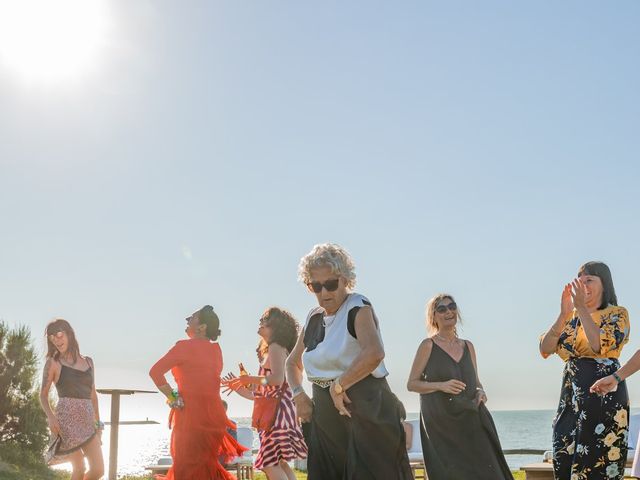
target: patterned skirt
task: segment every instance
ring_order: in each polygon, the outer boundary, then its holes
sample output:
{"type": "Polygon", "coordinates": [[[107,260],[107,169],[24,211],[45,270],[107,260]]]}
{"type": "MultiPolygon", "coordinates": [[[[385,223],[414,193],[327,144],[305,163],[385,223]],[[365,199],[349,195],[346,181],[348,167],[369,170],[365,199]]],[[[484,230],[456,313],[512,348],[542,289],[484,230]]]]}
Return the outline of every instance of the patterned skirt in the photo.
{"type": "Polygon", "coordinates": [[[259,431],[260,446],[255,463],[255,468],[262,469],[265,467],[277,466],[280,461],[291,461],[297,459],[302,459],[307,457],[307,447],[305,443],[302,431],[298,423],[295,408],[290,390],[287,386],[283,392],[282,399],[279,406],[273,428],[268,431],[259,431]]]}
{"type": "Polygon", "coordinates": [[[82,399],[62,397],[57,404],[55,414],[60,426],[60,442],[56,445],[56,449],[52,458],[48,463],[51,465],[68,461],[68,455],[85,446],[91,441],[96,434],[95,417],[93,406],[90,399],[82,399]]]}
{"type": "Polygon", "coordinates": [[[597,380],[613,373],[620,367],[617,359],[572,358],[565,365],[560,401],[553,427],[554,474],[557,480],[621,480],[624,475],[624,468],[627,457],[627,449],[629,410],[628,392],[624,381],[619,384],[617,390],[603,396],[590,393],[589,388],[597,380]]]}

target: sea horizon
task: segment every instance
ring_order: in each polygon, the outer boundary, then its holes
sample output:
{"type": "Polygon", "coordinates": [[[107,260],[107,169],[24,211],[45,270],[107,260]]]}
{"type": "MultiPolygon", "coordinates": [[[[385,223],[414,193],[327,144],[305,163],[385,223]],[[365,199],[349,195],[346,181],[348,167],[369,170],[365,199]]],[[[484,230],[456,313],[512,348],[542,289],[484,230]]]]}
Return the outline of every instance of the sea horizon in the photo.
{"type": "MultiPolygon", "coordinates": [[[[503,450],[528,449],[551,450],[552,420],[556,410],[548,409],[513,409],[491,411],[501,442],[503,450]]],[[[171,433],[165,421],[158,424],[144,425],[119,425],[118,475],[139,475],[146,472],[145,467],[157,462],[158,458],[169,455],[169,441],[171,433]]],[[[543,455],[505,455],[511,470],[519,469],[523,465],[541,460],[543,455]]],[[[107,425],[103,434],[103,452],[106,463],[109,457],[109,441],[110,427],[107,425]]],[[[232,417],[239,426],[251,426],[251,417],[232,417]]],[[[406,419],[410,420],[419,418],[419,412],[408,412],[406,419]]],[[[256,433],[254,437],[254,450],[259,446],[256,433]]],[[[68,469],[68,465],[58,467],[68,469]]]]}

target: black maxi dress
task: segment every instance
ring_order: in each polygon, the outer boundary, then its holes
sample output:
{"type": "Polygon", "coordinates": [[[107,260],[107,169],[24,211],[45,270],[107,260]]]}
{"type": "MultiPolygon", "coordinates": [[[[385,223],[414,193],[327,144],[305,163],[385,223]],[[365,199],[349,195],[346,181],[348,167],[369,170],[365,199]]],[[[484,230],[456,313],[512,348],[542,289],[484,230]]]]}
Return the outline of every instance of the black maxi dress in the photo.
{"type": "Polygon", "coordinates": [[[485,405],[476,406],[475,401],[477,383],[475,370],[467,342],[465,341],[463,355],[458,363],[434,342],[430,357],[423,372],[423,379],[432,382],[443,382],[454,378],[465,383],[466,389],[458,395],[452,395],[442,392],[435,392],[421,395],[421,435],[423,454],[429,480],[514,480],[503,454],[493,419],[485,405]]]}

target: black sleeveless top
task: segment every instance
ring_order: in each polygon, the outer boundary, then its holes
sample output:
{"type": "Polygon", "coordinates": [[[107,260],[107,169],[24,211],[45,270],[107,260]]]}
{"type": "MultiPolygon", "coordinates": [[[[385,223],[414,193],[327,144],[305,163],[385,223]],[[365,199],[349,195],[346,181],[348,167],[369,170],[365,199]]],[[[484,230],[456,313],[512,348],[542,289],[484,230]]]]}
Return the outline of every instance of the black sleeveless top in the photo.
{"type": "Polygon", "coordinates": [[[93,376],[92,363],[87,357],[87,363],[89,363],[89,368],[83,371],[66,366],[61,363],[61,371],[58,381],[55,385],[59,398],[64,398],[91,399],[93,384],[93,376]]]}

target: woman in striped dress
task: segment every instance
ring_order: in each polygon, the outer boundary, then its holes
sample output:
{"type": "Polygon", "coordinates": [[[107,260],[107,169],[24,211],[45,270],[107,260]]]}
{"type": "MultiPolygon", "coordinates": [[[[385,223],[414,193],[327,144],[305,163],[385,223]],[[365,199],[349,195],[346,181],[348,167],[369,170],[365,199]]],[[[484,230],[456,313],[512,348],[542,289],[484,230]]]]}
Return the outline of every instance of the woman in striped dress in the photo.
{"type": "Polygon", "coordinates": [[[269,480],[295,480],[296,476],[287,462],[300,458],[307,458],[307,449],[302,432],[298,424],[291,390],[285,379],[285,361],[296,342],[298,331],[297,323],[291,314],[276,307],[271,307],[265,311],[260,320],[258,332],[261,338],[257,350],[260,367],[258,376],[243,375],[239,377],[229,374],[222,383],[242,396],[251,400],[262,397],[281,397],[273,426],[267,430],[259,430],[260,446],[255,463],[255,467],[264,471],[269,480]]]}

